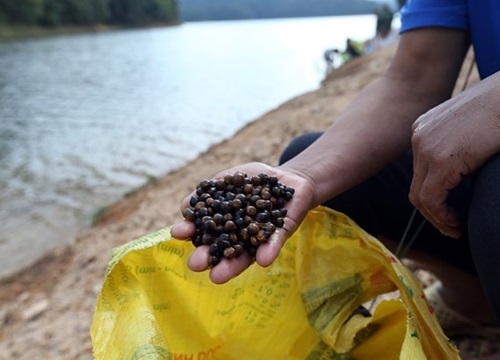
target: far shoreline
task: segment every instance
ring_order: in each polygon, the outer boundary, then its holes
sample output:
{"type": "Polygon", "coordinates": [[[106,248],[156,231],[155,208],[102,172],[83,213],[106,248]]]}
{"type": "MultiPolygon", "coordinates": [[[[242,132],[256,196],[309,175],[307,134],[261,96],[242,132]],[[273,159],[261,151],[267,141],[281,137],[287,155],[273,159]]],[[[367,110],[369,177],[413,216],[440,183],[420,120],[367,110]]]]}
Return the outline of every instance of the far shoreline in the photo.
{"type": "Polygon", "coordinates": [[[53,27],[32,26],[20,25],[6,25],[0,26],[0,43],[19,40],[24,40],[35,39],[54,36],[64,36],[84,34],[97,34],[117,31],[172,27],[181,25],[183,22],[169,23],[163,23],[159,22],[155,23],[136,25],[114,25],[106,24],[84,25],[68,25],[53,27]]]}

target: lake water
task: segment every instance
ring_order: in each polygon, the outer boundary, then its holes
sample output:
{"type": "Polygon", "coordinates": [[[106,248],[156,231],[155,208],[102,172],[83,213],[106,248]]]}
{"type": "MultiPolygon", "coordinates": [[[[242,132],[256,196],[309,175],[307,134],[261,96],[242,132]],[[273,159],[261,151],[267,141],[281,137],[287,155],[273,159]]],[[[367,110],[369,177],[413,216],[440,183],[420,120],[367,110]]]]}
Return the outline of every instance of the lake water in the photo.
{"type": "Polygon", "coordinates": [[[249,122],[294,96],[317,88],[325,73],[324,50],[328,48],[343,48],[347,37],[363,40],[374,36],[375,16],[361,16],[189,23],[175,27],[51,37],[0,43],[0,195],[0,276],[5,276],[31,263],[50,249],[70,241],[78,229],[89,225],[92,214],[98,209],[119,199],[128,191],[143,184],[149,178],[163,175],[181,166],[211,145],[229,137],[249,122]]]}

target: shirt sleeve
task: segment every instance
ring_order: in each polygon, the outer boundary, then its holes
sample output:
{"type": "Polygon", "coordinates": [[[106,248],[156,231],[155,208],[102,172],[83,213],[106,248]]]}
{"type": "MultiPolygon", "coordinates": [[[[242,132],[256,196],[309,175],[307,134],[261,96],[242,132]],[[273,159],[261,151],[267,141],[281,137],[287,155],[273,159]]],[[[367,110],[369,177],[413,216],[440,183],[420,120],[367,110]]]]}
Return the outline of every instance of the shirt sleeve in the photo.
{"type": "Polygon", "coordinates": [[[400,31],[401,33],[418,28],[427,27],[445,27],[465,30],[469,29],[467,6],[466,0],[407,0],[405,5],[401,10],[401,26],[400,31]]]}

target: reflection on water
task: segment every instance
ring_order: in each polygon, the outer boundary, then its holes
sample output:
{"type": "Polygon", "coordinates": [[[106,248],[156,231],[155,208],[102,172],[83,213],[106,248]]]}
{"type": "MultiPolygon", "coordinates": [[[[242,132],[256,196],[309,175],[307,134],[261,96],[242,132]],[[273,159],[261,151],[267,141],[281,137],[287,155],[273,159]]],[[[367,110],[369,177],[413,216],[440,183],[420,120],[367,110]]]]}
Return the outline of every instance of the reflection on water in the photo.
{"type": "Polygon", "coordinates": [[[180,166],[214,143],[230,136],[249,121],[294,96],[317,87],[324,73],[322,54],[326,48],[343,46],[346,37],[365,39],[373,35],[375,20],[373,16],[192,23],[171,28],[125,31],[102,34],[89,34],[0,43],[0,215],[0,277],[29,263],[48,249],[68,241],[77,229],[87,225],[93,211],[118,199],[123,193],[145,182],[149,177],[162,175],[180,166]]]}

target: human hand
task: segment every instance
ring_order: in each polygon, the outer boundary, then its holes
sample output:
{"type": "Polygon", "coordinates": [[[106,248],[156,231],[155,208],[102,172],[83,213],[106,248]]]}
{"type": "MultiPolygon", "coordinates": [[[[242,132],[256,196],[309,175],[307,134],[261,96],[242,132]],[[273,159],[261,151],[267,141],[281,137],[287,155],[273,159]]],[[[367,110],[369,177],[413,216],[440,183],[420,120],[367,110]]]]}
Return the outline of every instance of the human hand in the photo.
{"type": "Polygon", "coordinates": [[[456,238],[461,237],[461,227],[456,211],[448,205],[447,200],[449,191],[459,184],[463,178],[471,174],[479,168],[494,154],[500,151],[500,110],[497,104],[499,89],[500,79],[497,75],[495,79],[483,80],[479,85],[436,107],[419,118],[413,125],[412,145],[414,154],[414,173],[409,196],[410,200],[431,223],[441,232],[445,235],[456,238]]]}
{"type": "MultiPolygon", "coordinates": [[[[279,182],[295,189],[294,197],[284,206],[287,210],[283,227],[277,229],[271,236],[268,242],[262,243],[258,248],[256,255],[256,260],[258,264],[265,267],[270,265],[276,258],[285,242],[295,231],[310,209],[313,197],[313,188],[309,181],[298,175],[260,163],[249,163],[226,170],[217,174],[213,178],[220,179],[226,175],[241,172],[250,176],[262,173],[277,177],[279,182]]],[[[245,252],[241,256],[229,260],[224,259],[210,270],[210,279],[215,283],[224,283],[243,272],[254,260],[245,252]]],[[[209,246],[203,245],[195,248],[188,261],[188,267],[194,271],[203,271],[208,270],[209,246]]],[[[192,222],[185,220],[173,226],[171,233],[174,238],[189,240],[195,233],[195,227],[192,222]]],[[[182,210],[189,206],[189,200],[193,194],[189,194],[182,202],[181,206],[182,210]]]]}

